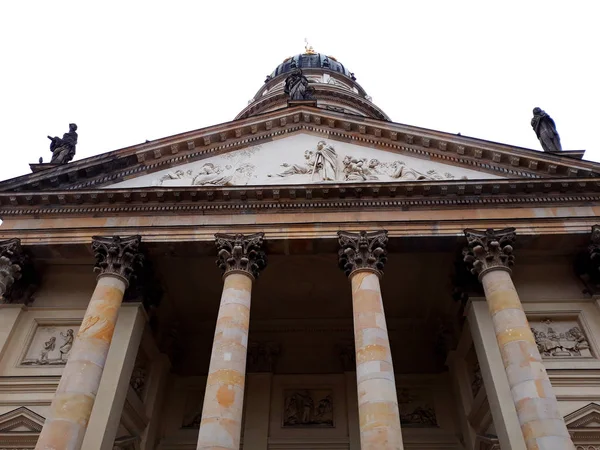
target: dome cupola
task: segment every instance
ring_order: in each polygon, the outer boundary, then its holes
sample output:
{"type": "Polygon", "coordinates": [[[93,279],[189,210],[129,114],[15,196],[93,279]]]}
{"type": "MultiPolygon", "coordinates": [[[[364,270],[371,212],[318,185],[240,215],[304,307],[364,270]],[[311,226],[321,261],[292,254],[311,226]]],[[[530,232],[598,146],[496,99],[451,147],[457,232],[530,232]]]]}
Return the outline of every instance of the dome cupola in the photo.
{"type": "Polygon", "coordinates": [[[312,47],[307,45],[304,53],[287,58],[273,70],[271,74],[266,77],[264,84],[250,101],[247,107],[239,113],[236,119],[241,119],[287,107],[291,99],[286,88],[286,80],[293,76],[302,76],[307,81],[311,99],[316,102],[317,107],[343,113],[357,115],[382,120],[389,120],[388,116],[374,104],[363,88],[358,84],[354,75],[347,67],[332,56],[315,52],[312,47]]]}

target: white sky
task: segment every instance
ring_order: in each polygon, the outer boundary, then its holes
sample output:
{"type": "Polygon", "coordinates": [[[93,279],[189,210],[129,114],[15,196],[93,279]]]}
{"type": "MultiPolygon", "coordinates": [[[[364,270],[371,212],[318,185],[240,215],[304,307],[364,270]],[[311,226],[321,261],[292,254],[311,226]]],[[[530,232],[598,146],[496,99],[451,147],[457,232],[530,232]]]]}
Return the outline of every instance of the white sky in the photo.
{"type": "Polygon", "coordinates": [[[597,139],[600,71],[599,55],[600,35],[600,3],[596,1],[375,1],[218,1],[42,1],[3,1],[0,6],[0,122],[2,126],[0,180],[29,173],[28,163],[51,159],[47,135],[63,136],[70,122],[77,122],[79,137],[76,160],[131,145],[232,120],[261,86],[265,77],[286,57],[303,52],[305,36],[317,51],[334,56],[354,72],[358,81],[393,121],[541,150],[530,124],[532,107],[541,106],[555,121],[565,150],[586,149],[586,159],[600,161],[600,144],[597,139]]]}

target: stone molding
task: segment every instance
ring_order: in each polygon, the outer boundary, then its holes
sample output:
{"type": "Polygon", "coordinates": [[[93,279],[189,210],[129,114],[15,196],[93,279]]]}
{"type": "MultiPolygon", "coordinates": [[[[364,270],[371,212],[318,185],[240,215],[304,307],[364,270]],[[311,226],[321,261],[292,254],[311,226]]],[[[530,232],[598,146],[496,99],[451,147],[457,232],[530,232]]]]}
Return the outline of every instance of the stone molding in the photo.
{"type": "Polygon", "coordinates": [[[35,216],[80,215],[116,213],[178,212],[191,213],[202,211],[209,213],[229,212],[237,210],[252,211],[275,210],[280,211],[344,209],[385,208],[438,209],[462,207],[494,208],[519,205],[523,206],[586,205],[600,202],[600,182],[568,180],[479,180],[468,182],[464,181],[379,183],[364,183],[264,186],[246,186],[226,188],[187,187],[169,188],[102,189],[81,191],[63,191],[28,193],[0,193],[0,213],[4,216],[35,216]]]}
{"type": "Polygon", "coordinates": [[[0,241],[0,297],[3,297],[13,284],[17,280],[21,277],[21,272],[24,262],[24,256],[21,245],[20,239],[13,238],[11,239],[0,241]]]}
{"type": "Polygon", "coordinates": [[[488,229],[484,231],[469,229],[464,230],[468,245],[463,251],[464,261],[470,269],[472,273],[478,275],[480,279],[488,271],[500,269],[510,271],[510,267],[514,264],[513,247],[516,237],[515,228],[507,228],[500,230],[488,229]]]}
{"type": "Polygon", "coordinates": [[[143,256],[139,250],[139,246],[141,241],[141,236],[137,235],[125,237],[115,236],[110,237],[94,236],[92,243],[92,250],[97,261],[93,271],[100,273],[98,277],[106,275],[116,276],[122,278],[129,286],[129,282],[134,272],[142,263],[143,256]]]}
{"type": "Polygon", "coordinates": [[[505,145],[392,123],[369,119],[357,120],[351,116],[320,109],[302,106],[266,113],[259,118],[255,117],[244,119],[138,145],[72,163],[65,167],[61,166],[10,180],[0,183],[0,191],[14,191],[42,192],[51,189],[83,189],[123,180],[135,174],[148,173],[204,158],[218,152],[229,151],[271,140],[286,134],[302,131],[325,134],[331,138],[360,142],[383,149],[395,150],[422,158],[454,163],[465,167],[478,168],[488,172],[530,178],[566,177],[584,179],[597,176],[599,164],[505,145]]]}
{"type": "Polygon", "coordinates": [[[383,269],[387,260],[387,252],[386,247],[388,239],[388,232],[384,230],[372,232],[362,231],[357,233],[342,231],[338,231],[338,241],[341,248],[338,252],[339,260],[339,266],[344,272],[348,276],[357,271],[364,270],[373,272],[381,277],[383,274],[383,269]]]}
{"type": "Polygon", "coordinates": [[[264,232],[250,234],[231,234],[219,233],[215,234],[215,242],[218,252],[217,266],[222,270],[225,276],[231,273],[244,273],[254,279],[258,278],[260,272],[265,268],[267,263],[266,254],[262,249],[264,242],[264,232]]]}

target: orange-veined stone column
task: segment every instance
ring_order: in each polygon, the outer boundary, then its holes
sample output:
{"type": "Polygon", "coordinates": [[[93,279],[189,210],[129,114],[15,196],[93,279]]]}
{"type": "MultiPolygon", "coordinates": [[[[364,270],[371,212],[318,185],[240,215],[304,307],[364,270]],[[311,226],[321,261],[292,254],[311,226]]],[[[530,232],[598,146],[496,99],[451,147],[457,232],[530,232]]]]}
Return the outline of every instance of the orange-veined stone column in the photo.
{"type": "Polygon", "coordinates": [[[36,450],[77,450],[81,447],[91,413],[110,346],[119,309],[131,275],[136,267],[141,261],[141,255],[138,250],[141,238],[137,236],[123,238],[116,237],[93,237],[92,248],[97,260],[95,270],[99,272],[97,283],[80,327],[51,405],[49,413],[36,446],[36,450]]]}
{"type": "Polygon", "coordinates": [[[393,364],[382,299],[379,280],[382,275],[387,253],[385,249],[387,242],[387,231],[353,233],[338,231],[340,247],[339,256],[340,267],[350,279],[352,292],[356,363],[360,433],[361,450],[401,450],[403,446],[393,364]]]}
{"type": "Polygon", "coordinates": [[[252,284],[266,264],[266,256],[262,248],[265,233],[257,233],[249,235],[215,234],[218,253],[217,265],[224,271],[224,284],[213,343],[197,446],[197,450],[239,450],[241,433],[250,310],[252,284]]]}
{"type": "Polygon", "coordinates": [[[478,275],[483,286],[503,362],[522,431],[528,450],[573,450],[574,446],[568,432],[540,354],[517,292],[511,278],[510,266],[514,263],[513,246],[516,236],[514,227],[496,231],[491,229],[484,231],[465,229],[468,246],[463,252],[465,262],[472,267],[472,272],[478,275]]]}

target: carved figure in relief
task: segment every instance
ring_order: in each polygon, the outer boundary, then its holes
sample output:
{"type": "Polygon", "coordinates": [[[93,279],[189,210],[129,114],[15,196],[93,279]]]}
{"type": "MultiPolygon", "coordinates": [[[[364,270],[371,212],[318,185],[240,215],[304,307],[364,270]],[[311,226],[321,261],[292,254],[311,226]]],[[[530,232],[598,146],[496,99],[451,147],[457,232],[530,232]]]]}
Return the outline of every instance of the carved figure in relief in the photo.
{"type": "Polygon", "coordinates": [[[48,353],[54,350],[55,349],[55,345],[56,337],[50,337],[49,340],[44,343],[41,352],[39,363],[42,364],[48,364],[49,360],[48,357],[48,353]]]}
{"type": "Polygon", "coordinates": [[[283,423],[284,427],[305,426],[333,426],[333,399],[331,391],[300,389],[301,390],[286,391],[284,407],[284,412],[283,423]]]}
{"type": "Polygon", "coordinates": [[[562,357],[585,356],[591,356],[590,348],[589,344],[582,331],[578,326],[571,327],[565,331],[556,331],[556,327],[560,327],[561,323],[554,324],[548,319],[542,322],[546,327],[545,332],[535,327],[531,327],[540,354],[545,357],[562,357]]]}
{"type": "Polygon", "coordinates": [[[319,174],[322,181],[337,181],[337,171],[338,157],[336,151],[332,146],[322,140],[317,143],[317,147],[315,156],[315,160],[311,174],[311,179],[314,179],[315,174],[319,174]]]}
{"type": "Polygon", "coordinates": [[[60,356],[60,360],[67,359],[71,349],[73,345],[74,337],[74,329],[68,329],[66,333],[60,333],[60,335],[64,340],[63,345],[59,348],[60,356]]]}
{"type": "Polygon", "coordinates": [[[302,164],[294,164],[284,163],[280,165],[286,168],[285,170],[279,173],[275,174],[268,174],[268,177],[278,176],[281,177],[285,177],[298,174],[306,174],[310,173],[313,168],[315,164],[315,151],[311,150],[306,150],[304,154],[305,162],[302,164]]]}
{"type": "Polygon", "coordinates": [[[175,172],[171,172],[163,176],[159,179],[159,184],[162,184],[163,181],[168,180],[177,180],[189,178],[190,180],[193,178],[193,174],[192,170],[188,170],[185,172],[182,170],[176,170],[175,172]]]}
{"type": "Polygon", "coordinates": [[[367,162],[367,158],[358,158],[347,155],[343,160],[344,172],[344,181],[357,181],[376,180],[379,178],[377,176],[373,175],[367,162]]]}

